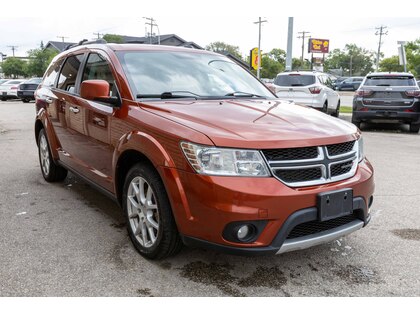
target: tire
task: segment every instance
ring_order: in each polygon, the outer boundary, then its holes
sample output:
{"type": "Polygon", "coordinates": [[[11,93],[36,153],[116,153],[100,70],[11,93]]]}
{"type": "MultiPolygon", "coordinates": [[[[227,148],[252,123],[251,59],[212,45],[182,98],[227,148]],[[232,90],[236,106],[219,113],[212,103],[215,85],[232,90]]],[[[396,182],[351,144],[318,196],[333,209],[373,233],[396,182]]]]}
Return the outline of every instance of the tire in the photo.
{"type": "Polygon", "coordinates": [[[411,133],[418,133],[420,129],[420,125],[412,124],[410,124],[410,128],[409,129],[411,133]]]}
{"type": "Polygon", "coordinates": [[[137,251],[143,256],[149,259],[162,259],[169,256],[174,255],[182,248],[182,242],[177,229],[168,197],[160,176],[153,167],[148,164],[139,163],[133,166],[128,173],[124,182],[122,204],[124,212],[126,217],[128,233],[137,251]]]}
{"type": "Polygon", "coordinates": [[[66,178],[67,174],[67,170],[60,166],[56,164],[52,157],[47,137],[44,129],[41,130],[38,136],[38,153],[41,170],[42,174],[44,178],[47,182],[57,182],[62,181],[66,178]]]}
{"type": "Polygon", "coordinates": [[[360,121],[356,121],[352,119],[352,121],[351,121],[357,128],[361,130],[361,122],[360,121]]]}
{"type": "Polygon", "coordinates": [[[327,114],[328,114],[328,102],[326,101],[323,106],[322,111],[327,114]]]}
{"type": "Polygon", "coordinates": [[[1,98],[1,101],[7,101],[7,98],[1,98]]]}
{"type": "Polygon", "coordinates": [[[22,102],[25,103],[29,103],[29,99],[22,99],[22,102]]]}
{"type": "Polygon", "coordinates": [[[337,106],[336,109],[332,114],[332,116],[337,117],[339,117],[340,106],[341,100],[338,100],[337,106]]]}

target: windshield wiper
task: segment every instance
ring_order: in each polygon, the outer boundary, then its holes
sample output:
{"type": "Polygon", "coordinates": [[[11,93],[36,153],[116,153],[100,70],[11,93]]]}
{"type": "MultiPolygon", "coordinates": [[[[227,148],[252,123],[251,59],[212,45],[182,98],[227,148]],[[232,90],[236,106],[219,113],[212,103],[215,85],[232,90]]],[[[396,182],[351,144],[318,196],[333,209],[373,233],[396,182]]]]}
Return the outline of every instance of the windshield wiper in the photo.
{"type": "Polygon", "coordinates": [[[233,92],[225,94],[225,96],[243,97],[250,97],[265,98],[264,96],[258,95],[251,93],[244,92],[238,91],[234,91],[236,92],[233,92]]]}
{"type": "Polygon", "coordinates": [[[390,84],[378,84],[375,86],[390,86],[390,84]]]}
{"type": "Polygon", "coordinates": [[[139,98],[154,98],[165,99],[184,98],[192,98],[197,99],[202,96],[189,91],[172,91],[170,92],[164,92],[160,94],[137,94],[136,97],[139,98]],[[184,95],[187,94],[189,95],[184,95]]]}

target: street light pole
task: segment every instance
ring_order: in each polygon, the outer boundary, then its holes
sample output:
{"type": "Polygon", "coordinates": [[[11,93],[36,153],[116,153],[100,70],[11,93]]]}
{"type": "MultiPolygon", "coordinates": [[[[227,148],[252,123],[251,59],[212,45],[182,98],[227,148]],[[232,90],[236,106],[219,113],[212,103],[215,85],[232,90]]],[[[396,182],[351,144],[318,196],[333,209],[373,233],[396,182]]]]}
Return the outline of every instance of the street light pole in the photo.
{"type": "Polygon", "coordinates": [[[258,22],[254,22],[254,24],[259,24],[259,31],[258,48],[258,61],[257,74],[257,78],[260,79],[261,61],[261,48],[260,50],[261,42],[261,24],[269,21],[265,20],[261,20],[261,17],[259,17],[259,21],[258,22]]]}

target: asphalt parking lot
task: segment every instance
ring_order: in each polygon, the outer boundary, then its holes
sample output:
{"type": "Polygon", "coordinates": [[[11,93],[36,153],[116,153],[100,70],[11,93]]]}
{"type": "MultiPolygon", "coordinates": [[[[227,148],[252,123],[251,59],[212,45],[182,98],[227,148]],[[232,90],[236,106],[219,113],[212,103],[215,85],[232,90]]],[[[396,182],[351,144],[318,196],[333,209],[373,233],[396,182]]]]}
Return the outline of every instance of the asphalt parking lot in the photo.
{"type": "MultiPolygon", "coordinates": [[[[409,134],[406,126],[366,126],[364,133],[366,155],[375,167],[376,191],[372,210],[373,218],[367,227],[337,241],[303,251],[287,253],[279,256],[249,257],[232,256],[206,250],[185,248],[177,256],[161,261],[148,261],[137,254],[128,237],[123,217],[118,206],[71,174],[64,183],[50,184],[43,180],[39,167],[33,128],[35,112],[33,103],[26,104],[16,101],[0,102],[0,140],[1,152],[0,177],[0,296],[256,296],[420,296],[420,134],[409,134]]],[[[349,114],[341,118],[349,120],[349,114]]]]}

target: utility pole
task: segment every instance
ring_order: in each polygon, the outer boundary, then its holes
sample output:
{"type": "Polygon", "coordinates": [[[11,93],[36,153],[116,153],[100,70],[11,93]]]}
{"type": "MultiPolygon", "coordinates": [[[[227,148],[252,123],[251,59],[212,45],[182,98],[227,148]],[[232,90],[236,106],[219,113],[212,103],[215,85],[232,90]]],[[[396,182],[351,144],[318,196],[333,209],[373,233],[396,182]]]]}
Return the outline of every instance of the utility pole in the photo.
{"type": "Polygon", "coordinates": [[[293,34],[293,17],[289,17],[288,26],[288,33],[287,48],[286,61],[286,65],[285,70],[288,71],[292,71],[292,54],[293,34]]]}
{"type": "Polygon", "coordinates": [[[375,35],[379,35],[378,53],[377,55],[376,66],[376,70],[377,72],[379,68],[380,52],[382,41],[382,35],[388,35],[388,31],[386,31],[384,30],[388,27],[386,26],[381,26],[374,29],[378,30],[375,32],[375,35]]]}
{"type": "Polygon", "coordinates": [[[57,38],[61,38],[63,43],[64,43],[64,39],[69,37],[61,36],[57,36],[57,38]]]}
{"type": "Polygon", "coordinates": [[[150,22],[147,22],[144,24],[149,25],[150,25],[150,33],[148,33],[149,37],[149,43],[152,44],[153,40],[153,38],[156,34],[153,33],[153,27],[155,26],[157,27],[159,32],[158,43],[160,46],[160,32],[158,26],[155,22],[157,21],[151,17],[143,17],[143,19],[145,19],[150,22]]]}
{"type": "Polygon", "coordinates": [[[302,34],[302,36],[298,36],[299,39],[302,38],[302,54],[301,58],[302,64],[303,66],[304,54],[304,49],[305,39],[305,35],[311,33],[307,31],[301,31],[303,32],[298,32],[298,34],[302,34]]]}
{"type": "Polygon", "coordinates": [[[93,35],[97,36],[98,41],[104,34],[100,33],[99,34],[99,30],[97,33],[93,33],[93,35]]]}
{"type": "Polygon", "coordinates": [[[259,24],[259,31],[258,48],[258,61],[257,74],[257,78],[260,79],[261,63],[261,27],[262,23],[269,22],[266,20],[261,20],[261,17],[259,17],[259,21],[253,23],[255,24],[259,24]]]}
{"type": "Polygon", "coordinates": [[[13,57],[15,57],[15,50],[17,50],[18,46],[10,45],[12,46],[8,46],[6,47],[10,47],[13,53],[13,57]]]}

